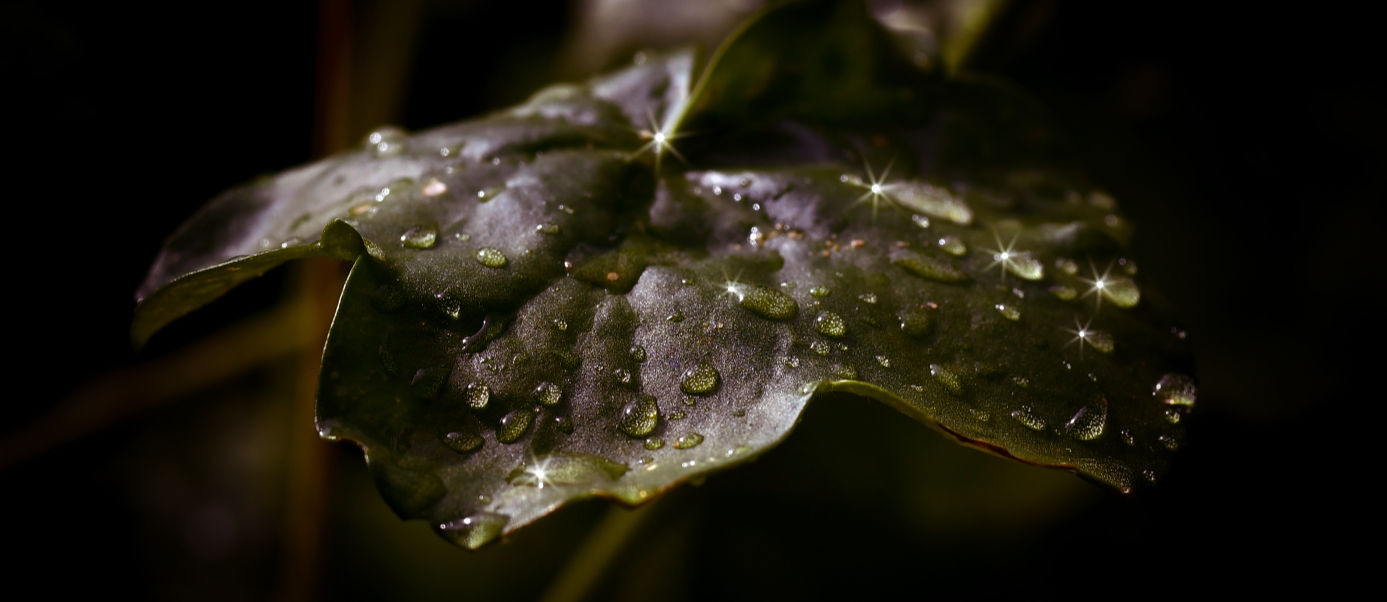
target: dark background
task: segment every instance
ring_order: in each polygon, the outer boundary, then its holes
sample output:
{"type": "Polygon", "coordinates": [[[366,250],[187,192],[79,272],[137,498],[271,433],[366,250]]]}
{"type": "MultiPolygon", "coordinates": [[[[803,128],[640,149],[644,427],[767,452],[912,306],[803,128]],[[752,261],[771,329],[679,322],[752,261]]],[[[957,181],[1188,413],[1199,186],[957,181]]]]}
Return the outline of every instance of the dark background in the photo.
{"type": "MultiPolygon", "coordinates": [[[[1191,593],[1211,587],[1239,593],[1338,588],[1362,578],[1367,560],[1343,552],[1345,542],[1376,539],[1370,451],[1381,395],[1359,390],[1377,370],[1382,211],[1387,118],[1376,21],[1356,9],[1309,4],[1290,9],[1144,1],[1012,3],[984,38],[971,67],[1013,80],[1036,94],[1074,135],[1094,179],[1110,189],[1137,226],[1142,279],[1167,296],[1195,351],[1201,392],[1185,447],[1164,484],[1133,500],[1118,498],[1063,474],[1016,466],[957,447],[875,405],[836,399],[812,407],[793,439],[755,463],[680,490],[650,516],[592,591],[605,599],[802,597],[907,591],[1075,597],[1191,593]]],[[[164,238],[205,201],[231,185],[312,160],[344,143],[322,127],[322,6],[311,3],[158,4],[27,2],[0,2],[0,64],[9,158],[4,168],[12,241],[7,257],[12,387],[0,425],[8,454],[0,473],[7,543],[18,559],[0,565],[9,585],[59,595],[131,593],[141,598],[258,599],[285,594],[282,532],[302,517],[284,516],[284,440],[311,425],[289,421],[295,368],[264,364],[212,385],[141,401],[160,374],[138,370],[275,303],[291,286],[289,272],[273,274],[160,335],[141,353],[127,339],[134,292],[164,238]],[[52,413],[107,416],[88,408],[102,400],[134,407],[12,463],[17,443],[52,413]]],[[[580,78],[606,65],[572,58],[581,5],[566,3],[417,1],[395,21],[363,2],[345,17],[354,27],[345,44],[359,56],[394,56],[377,83],[404,93],[373,100],[344,120],[352,142],[378,122],[420,129],[510,105],[550,80],[580,78]],[[371,47],[369,27],[403,28],[402,49],[371,47]]],[[[574,554],[607,505],[582,504],[477,554],[451,549],[418,523],[398,524],[372,490],[356,451],[323,443],[329,451],[315,596],[355,598],[535,598],[574,554]]]]}

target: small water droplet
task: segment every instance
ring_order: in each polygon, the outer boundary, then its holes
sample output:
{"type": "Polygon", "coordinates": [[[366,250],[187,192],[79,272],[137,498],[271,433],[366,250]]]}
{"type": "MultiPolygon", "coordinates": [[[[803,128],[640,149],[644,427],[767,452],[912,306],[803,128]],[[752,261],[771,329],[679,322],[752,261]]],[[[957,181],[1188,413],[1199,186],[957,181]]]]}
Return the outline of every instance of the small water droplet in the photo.
{"type": "Polygon", "coordinates": [[[800,360],[798,357],[790,356],[785,359],[784,363],[786,367],[791,368],[798,368],[800,365],[800,360]]]}
{"type": "Polygon", "coordinates": [[[831,351],[831,347],[827,342],[820,340],[816,340],[810,343],[811,351],[821,356],[827,356],[831,351]]]}
{"type": "Polygon", "coordinates": [[[630,371],[624,368],[616,368],[612,370],[612,377],[619,383],[623,385],[630,385],[632,381],[632,375],[630,371]]]}
{"type": "Polygon", "coordinates": [[[535,414],[531,409],[518,409],[510,412],[501,418],[497,432],[497,440],[503,443],[513,443],[519,440],[528,429],[535,414]]]}
{"type": "Polygon", "coordinates": [[[1127,429],[1123,429],[1119,431],[1119,436],[1124,444],[1130,446],[1134,446],[1136,442],[1134,437],[1131,432],[1127,429]]]}
{"type": "Polygon", "coordinates": [[[816,286],[809,289],[810,295],[816,297],[820,298],[828,296],[831,292],[829,288],[821,286],[816,286]]]}
{"type": "Polygon", "coordinates": [[[997,304],[993,307],[1006,318],[1011,321],[1019,321],[1021,317],[1021,312],[1016,307],[1005,304],[997,304]]]}
{"type": "Polygon", "coordinates": [[[447,185],[436,178],[430,178],[421,189],[421,193],[427,197],[433,197],[441,195],[447,191],[447,185]]]}
{"type": "Polygon", "coordinates": [[[536,231],[543,234],[550,235],[556,235],[560,233],[560,226],[552,223],[547,223],[536,226],[536,231]]]}
{"type": "Polygon", "coordinates": [[[917,276],[930,280],[947,283],[963,282],[969,279],[968,275],[954,267],[948,259],[905,251],[894,255],[891,263],[917,276]]]}
{"type": "Polygon", "coordinates": [[[478,512],[467,517],[438,525],[438,529],[444,536],[458,545],[471,549],[476,549],[500,536],[505,525],[509,520],[509,515],[487,512],[478,512]]]}
{"type": "Polygon", "coordinates": [[[405,150],[407,142],[407,136],[404,131],[396,127],[386,126],[371,132],[364,138],[363,145],[372,156],[378,158],[389,157],[399,155],[405,150]]]}
{"type": "Polygon", "coordinates": [[[665,442],[662,438],[656,437],[649,437],[644,440],[643,445],[646,450],[657,450],[662,448],[665,446],[665,442]]]}
{"type": "Polygon", "coordinates": [[[1150,469],[1146,469],[1141,471],[1142,477],[1148,482],[1153,484],[1157,482],[1158,477],[1155,471],[1150,469]]]}
{"type": "Polygon", "coordinates": [[[437,233],[435,229],[427,226],[416,226],[407,230],[401,235],[400,240],[405,247],[417,249],[427,249],[431,248],[435,245],[437,237],[437,233]]]}
{"type": "Polygon", "coordinates": [[[1108,402],[1100,397],[1098,401],[1080,408],[1065,425],[1066,432],[1079,440],[1088,441],[1096,439],[1103,434],[1106,426],[1108,402]]]}
{"type": "Polygon", "coordinates": [[[1078,272],[1079,266],[1073,259],[1061,257],[1056,259],[1055,262],[1056,267],[1063,272],[1069,275],[1076,275],[1078,272]]]}
{"type": "Polygon", "coordinates": [[[844,336],[846,329],[846,325],[844,320],[838,313],[831,311],[824,311],[817,316],[815,320],[815,328],[821,334],[835,338],[844,336]]]}
{"type": "Polygon", "coordinates": [[[561,402],[563,395],[562,388],[555,384],[550,382],[542,382],[534,389],[533,394],[534,400],[541,405],[552,407],[557,405],[561,402]]]}
{"type": "Polygon", "coordinates": [[[1175,437],[1168,435],[1162,435],[1158,437],[1158,441],[1169,451],[1177,451],[1180,445],[1179,442],[1175,437]]]}
{"type": "Polygon", "coordinates": [[[962,393],[962,384],[960,378],[952,371],[938,364],[930,364],[929,368],[931,375],[951,393],[956,395],[962,393]]]}
{"type": "Polygon", "coordinates": [[[712,190],[713,194],[716,196],[721,196],[723,192],[723,189],[719,186],[714,186],[712,190]]]}
{"type": "Polygon", "coordinates": [[[680,383],[680,388],[684,393],[692,395],[705,395],[714,391],[720,383],[720,375],[717,369],[705,362],[690,368],[683,373],[680,383]]]}
{"type": "Polygon", "coordinates": [[[1078,293],[1074,288],[1063,285],[1055,285],[1048,288],[1051,294],[1060,300],[1071,301],[1077,298],[1078,293]]]}
{"type": "Polygon", "coordinates": [[[440,438],[445,445],[454,451],[460,453],[465,453],[473,451],[479,448],[484,444],[484,440],[480,435],[470,432],[452,431],[443,434],[440,438]]]}
{"type": "Polygon", "coordinates": [[[500,268],[505,266],[508,261],[507,257],[500,251],[494,248],[487,247],[478,250],[475,256],[477,262],[484,266],[491,268],[500,268]]]}
{"type": "Polygon", "coordinates": [[[1023,406],[1011,412],[1010,416],[1028,428],[1037,431],[1041,431],[1045,429],[1046,424],[1043,418],[1038,415],[1030,406],[1023,406]]]}
{"type": "Polygon", "coordinates": [[[930,220],[925,216],[918,214],[913,214],[911,218],[912,222],[921,228],[929,228],[930,224],[930,220]]]}
{"type": "Polygon", "coordinates": [[[568,328],[568,324],[564,319],[557,319],[552,320],[552,323],[555,328],[560,331],[566,331],[568,328]]]}
{"type": "Polygon", "coordinates": [[[686,415],[684,411],[680,410],[676,410],[669,415],[669,420],[680,420],[684,419],[686,415]]]}
{"type": "Polygon", "coordinates": [[[1021,278],[1032,281],[1036,281],[1041,280],[1044,276],[1044,269],[1043,264],[1029,253],[1012,253],[1006,261],[1002,261],[1002,264],[1006,270],[1021,278]]]}
{"type": "Polygon", "coordinates": [[[872,304],[876,304],[878,301],[878,296],[874,293],[863,293],[857,296],[859,300],[865,303],[872,304]]]}
{"type": "Polygon", "coordinates": [[[776,320],[789,320],[797,315],[798,305],[794,298],[777,290],[758,286],[754,287],[740,298],[739,305],[765,318],[776,320]]]}
{"type": "Polygon", "coordinates": [[[936,242],[937,246],[945,252],[955,256],[961,256],[967,253],[967,245],[960,239],[953,236],[946,236],[939,238],[936,242]]]}
{"type": "Polygon", "coordinates": [[[892,198],[909,209],[940,219],[948,220],[961,225],[969,225],[973,219],[973,212],[969,206],[947,189],[921,182],[908,181],[892,184],[892,198]]]}
{"type": "Polygon", "coordinates": [[[840,380],[856,380],[858,377],[858,371],[852,365],[834,364],[830,369],[830,375],[834,378],[840,380]]]}
{"type": "Polygon", "coordinates": [[[1169,405],[1187,408],[1191,408],[1195,405],[1197,390],[1194,382],[1189,376],[1178,373],[1167,373],[1158,381],[1153,390],[1153,395],[1161,402],[1169,405]]]}
{"type": "Polygon", "coordinates": [[[486,384],[474,382],[468,385],[465,392],[465,397],[468,407],[474,410],[484,410],[488,405],[490,400],[491,392],[490,388],[486,384]]]}
{"type": "Polygon", "coordinates": [[[1174,408],[1166,409],[1163,414],[1167,421],[1172,424],[1176,424],[1180,423],[1183,417],[1180,411],[1174,408]]]}
{"type": "Polygon", "coordinates": [[[560,431],[566,434],[573,434],[573,424],[571,418],[567,416],[556,416],[552,418],[560,431]]]}
{"type": "Polygon", "coordinates": [[[632,359],[637,362],[645,362],[647,358],[646,350],[640,345],[630,347],[629,353],[632,359]]]}
{"type": "Polygon", "coordinates": [[[889,358],[883,355],[876,355],[875,358],[878,363],[884,368],[891,368],[891,362],[889,358]]]}
{"type": "Polygon", "coordinates": [[[1083,341],[1097,351],[1104,354],[1111,354],[1115,347],[1114,340],[1109,332],[1101,330],[1083,330],[1084,334],[1083,341]]]}
{"type": "Polygon", "coordinates": [[[644,395],[626,405],[623,409],[619,424],[619,429],[629,436],[636,438],[644,437],[653,432],[658,425],[660,417],[657,401],[653,396],[644,395]]]}
{"type": "Polygon", "coordinates": [[[989,412],[975,408],[967,408],[971,416],[981,422],[989,422],[991,417],[989,412]]]}
{"type": "Polygon", "coordinates": [[[689,433],[679,437],[674,444],[674,447],[678,449],[689,449],[697,446],[703,442],[704,438],[700,433],[689,433]]]}

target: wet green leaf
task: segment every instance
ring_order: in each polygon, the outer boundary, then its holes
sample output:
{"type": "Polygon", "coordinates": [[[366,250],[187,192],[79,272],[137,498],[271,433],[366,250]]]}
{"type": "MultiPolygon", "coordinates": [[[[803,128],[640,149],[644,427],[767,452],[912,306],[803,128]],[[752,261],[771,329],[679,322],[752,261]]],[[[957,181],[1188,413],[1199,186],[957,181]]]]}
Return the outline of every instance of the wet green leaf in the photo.
{"type": "Polygon", "coordinates": [[[796,7],[753,22],[712,61],[693,92],[693,54],[671,54],[586,83],[551,87],[515,109],[409,136],[394,130],[377,132],[358,150],[233,191],[216,200],[172,238],[141,291],[136,341],[244,279],[288,259],[319,253],[354,260],[324,352],[317,415],[322,436],[360,443],[386,500],[403,516],[424,518],[460,546],[477,547],[577,499],[599,495],[637,504],[678,483],[748,460],[788,436],[807,402],[828,391],[843,391],[877,399],[974,447],[1027,462],[1071,470],[1126,492],[1157,479],[1184,437],[1179,419],[1195,402],[1183,339],[1157,316],[1124,249],[1131,230],[1107,195],[1088,186],[1058,161],[1043,122],[1011,93],[987,84],[944,81],[902,68],[867,17],[796,7]]]}

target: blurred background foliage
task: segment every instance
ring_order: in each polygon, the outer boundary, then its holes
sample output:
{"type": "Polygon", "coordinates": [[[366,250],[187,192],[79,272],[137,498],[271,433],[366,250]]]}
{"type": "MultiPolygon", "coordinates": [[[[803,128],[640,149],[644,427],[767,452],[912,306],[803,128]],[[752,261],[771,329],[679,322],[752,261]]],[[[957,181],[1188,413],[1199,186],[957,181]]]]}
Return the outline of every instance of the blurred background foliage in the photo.
{"type": "Polygon", "coordinates": [[[1187,593],[1210,583],[1242,592],[1347,586],[1368,560],[1335,553],[1334,540],[1372,524],[1356,487],[1367,470],[1353,442],[1371,438],[1371,421],[1359,418],[1380,394],[1360,394],[1371,360],[1353,345],[1377,341],[1376,254],[1368,247],[1382,221],[1385,80],[1371,65],[1375,23],[1345,7],[1246,8],[1190,2],[873,2],[876,14],[913,35],[925,63],[940,61],[1011,80],[1030,90],[1069,128],[1083,162],[1137,224],[1136,252],[1145,278],[1167,296],[1192,337],[1201,389],[1188,440],[1166,482],[1136,499],[1122,499],[1064,473],[1031,468],[962,448],[872,402],[840,397],[812,405],[791,440],[756,462],[676,491],[654,507],[626,512],[603,502],[579,504],[477,553],[455,549],[419,523],[399,523],[376,494],[354,448],[317,442],[310,415],[317,360],[342,267],[320,262],[274,273],[173,326],[136,355],[127,344],[132,295],[164,237],[204,202],[228,186],[345,148],[379,123],[422,129],[511,105],[548,82],[577,79],[628,61],[639,49],[714,43],[760,4],[756,1],[582,0],[543,3],[449,0],[198,3],[77,3],[0,1],[0,80],[6,84],[9,222],[20,237],[6,260],[12,316],[11,394],[0,422],[0,484],[13,558],[0,571],[12,586],[62,598],[119,593],[149,599],[563,599],[823,598],[910,591],[1063,598],[1187,593]]]}

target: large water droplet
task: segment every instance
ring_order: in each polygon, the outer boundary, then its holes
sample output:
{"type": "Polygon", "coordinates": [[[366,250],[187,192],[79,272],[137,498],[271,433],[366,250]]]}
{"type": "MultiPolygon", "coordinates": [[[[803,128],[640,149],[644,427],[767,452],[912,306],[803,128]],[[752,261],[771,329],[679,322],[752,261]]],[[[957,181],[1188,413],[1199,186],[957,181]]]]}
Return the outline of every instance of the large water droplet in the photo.
{"type": "Polygon", "coordinates": [[[1011,412],[1010,416],[1028,428],[1037,431],[1044,430],[1046,423],[1032,407],[1028,406],[1023,406],[1011,412]]]}
{"type": "Polygon", "coordinates": [[[1140,292],[1136,284],[1132,279],[1118,276],[1111,276],[1102,280],[1104,284],[1099,290],[1102,295],[1119,307],[1128,308],[1136,306],[1140,299],[1140,292]]]}
{"type": "Polygon", "coordinates": [[[1153,390],[1153,395],[1160,401],[1165,404],[1187,408],[1191,408],[1195,405],[1197,390],[1194,381],[1187,375],[1176,373],[1167,373],[1158,381],[1153,390]]]}
{"type": "Polygon", "coordinates": [[[683,373],[680,383],[680,388],[684,393],[694,395],[707,395],[716,389],[720,381],[720,375],[717,369],[705,362],[690,368],[683,373]]]}
{"type": "Polygon", "coordinates": [[[789,320],[797,314],[798,306],[794,298],[778,290],[761,287],[752,287],[750,291],[741,296],[739,305],[767,318],[775,320],[789,320]]]}
{"type": "Polygon", "coordinates": [[[519,440],[529,428],[535,413],[529,409],[518,409],[510,412],[501,418],[497,434],[497,440],[503,443],[513,443],[519,440]]]}
{"type": "Polygon", "coordinates": [[[821,334],[835,338],[844,336],[846,329],[846,325],[844,320],[838,313],[831,311],[824,311],[817,316],[815,320],[815,328],[821,334]]]}
{"type": "Polygon", "coordinates": [[[395,156],[400,154],[405,150],[407,142],[407,136],[404,131],[396,127],[386,126],[371,132],[364,138],[363,146],[376,158],[395,156]]]}
{"type": "Polygon", "coordinates": [[[674,447],[678,449],[689,449],[703,443],[704,437],[698,433],[689,433],[679,437],[674,444],[674,447]]]}
{"type": "Polygon", "coordinates": [[[829,288],[821,286],[815,286],[809,289],[810,295],[815,297],[822,298],[827,296],[832,293],[829,288]]]}
{"type": "Polygon", "coordinates": [[[465,392],[465,397],[468,407],[474,410],[484,410],[489,403],[491,392],[490,388],[486,384],[473,382],[468,385],[465,392]]]}
{"type": "Polygon", "coordinates": [[[487,512],[479,512],[464,518],[438,525],[438,529],[443,535],[456,544],[471,549],[476,549],[500,536],[505,525],[509,519],[509,515],[487,512]]]}
{"type": "Polygon", "coordinates": [[[454,451],[460,453],[465,453],[473,451],[481,447],[484,443],[484,439],[479,435],[475,433],[467,431],[450,431],[442,435],[440,439],[445,445],[454,451]]]}
{"type": "Polygon", "coordinates": [[[500,268],[505,266],[508,261],[507,257],[498,249],[488,247],[477,250],[475,257],[478,263],[490,268],[500,268]]]}
{"type": "Polygon", "coordinates": [[[513,486],[528,486],[542,489],[549,485],[581,485],[617,479],[629,469],[625,464],[600,456],[579,453],[562,452],[534,458],[513,469],[506,477],[506,481],[513,486]]]}
{"type": "Polygon", "coordinates": [[[645,395],[626,405],[623,409],[619,424],[619,429],[630,437],[641,438],[651,434],[658,425],[660,416],[657,401],[653,396],[645,395]]]}
{"type": "Polygon", "coordinates": [[[930,364],[929,369],[932,376],[951,393],[957,395],[962,392],[962,382],[958,375],[952,371],[938,364],[930,364]]]}
{"type": "Polygon", "coordinates": [[[533,396],[536,402],[544,406],[552,407],[557,405],[561,402],[563,394],[562,388],[552,382],[543,382],[537,386],[533,392],[533,396]]]}
{"type": "Polygon", "coordinates": [[[404,232],[401,236],[401,242],[406,247],[417,249],[427,249],[431,248],[435,245],[437,238],[437,233],[435,229],[427,226],[415,226],[404,232]]]}
{"type": "Polygon", "coordinates": [[[954,236],[946,236],[939,238],[936,242],[937,246],[945,252],[955,256],[961,256],[967,253],[967,246],[962,240],[954,236]]]}
{"type": "Polygon", "coordinates": [[[920,182],[908,181],[891,185],[891,195],[894,200],[908,208],[935,218],[944,219],[962,225],[969,225],[973,219],[973,212],[964,202],[947,189],[920,182]]]}
{"type": "Polygon", "coordinates": [[[963,282],[969,279],[968,275],[952,266],[947,259],[934,257],[910,252],[898,252],[891,260],[893,264],[917,276],[935,281],[949,283],[963,282]]]}
{"type": "Polygon", "coordinates": [[[1080,408],[1065,425],[1065,431],[1075,438],[1085,441],[1093,440],[1101,436],[1104,432],[1106,425],[1108,402],[1100,397],[1098,401],[1080,408]]]}
{"type": "Polygon", "coordinates": [[[1006,260],[1000,261],[1006,270],[1019,277],[1027,280],[1036,281],[1041,280],[1044,276],[1044,269],[1043,264],[1028,253],[1011,253],[1006,260]]]}
{"type": "Polygon", "coordinates": [[[1115,348],[1114,340],[1109,332],[1101,330],[1084,330],[1085,334],[1084,341],[1097,351],[1106,354],[1111,354],[1115,348]]]}
{"type": "Polygon", "coordinates": [[[903,333],[913,338],[919,339],[928,336],[932,330],[934,321],[929,313],[924,310],[909,310],[899,315],[900,326],[903,333]]]}

